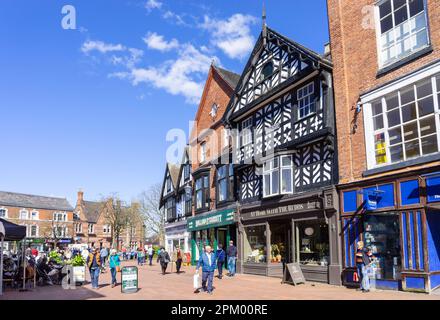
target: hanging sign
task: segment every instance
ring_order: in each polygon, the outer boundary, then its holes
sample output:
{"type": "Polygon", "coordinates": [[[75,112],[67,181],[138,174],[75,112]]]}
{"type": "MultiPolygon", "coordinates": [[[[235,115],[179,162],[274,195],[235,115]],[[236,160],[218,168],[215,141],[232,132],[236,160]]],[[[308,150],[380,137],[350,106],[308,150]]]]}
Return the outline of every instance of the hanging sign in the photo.
{"type": "Polygon", "coordinates": [[[138,268],[134,266],[126,266],[128,267],[123,267],[121,271],[121,292],[124,293],[134,293],[138,291],[138,268]]]}

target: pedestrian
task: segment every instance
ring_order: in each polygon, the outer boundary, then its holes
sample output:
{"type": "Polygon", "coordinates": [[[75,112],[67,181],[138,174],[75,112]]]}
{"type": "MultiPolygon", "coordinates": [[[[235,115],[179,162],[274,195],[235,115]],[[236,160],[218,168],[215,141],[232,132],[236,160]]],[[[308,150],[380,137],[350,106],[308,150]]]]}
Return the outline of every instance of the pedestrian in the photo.
{"type": "Polygon", "coordinates": [[[180,248],[180,246],[177,246],[176,249],[173,254],[173,261],[175,261],[176,265],[176,273],[179,275],[182,264],[183,258],[183,254],[180,248]]]}
{"type": "Polygon", "coordinates": [[[357,248],[356,257],[355,259],[356,263],[357,271],[361,284],[360,288],[358,289],[365,293],[370,291],[370,283],[368,273],[368,269],[370,264],[373,257],[372,253],[368,248],[364,247],[363,241],[357,241],[357,248]]]}
{"type": "Polygon", "coordinates": [[[223,266],[226,258],[226,254],[224,250],[223,251],[223,246],[222,244],[218,244],[218,249],[216,254],[217,258],[217,262],[218,276],[219,279],[222,279],[223,266]]]}
{"type": "Polygon", "coordinates": [[[87,258],[87,264],[89,268],[91,278],[92,288],[93,289],[99,289],[98,284],[101,264],[101,260],[99,250],[98,248],[94,248],[87,258]]]}
{"type": "Polygon", "coordinates": [[[198,274],[201,266],[202,268],[202,289],[209,294],[212,294],[213,288],[213,281],[214,273],[216,265],[216,254],[212,252],[211,246],[207,245],[204,252],[200,256],[196,269],[196,274],[198,274]]]}
{"type": "Polygon", "coordinates": [[[144,253],[142,247],[139,247],[137,253],[137,259],[138,265],[143,266],[144,253]]]}
{"type": "Polygon", "coordinates": [[[108,256],[108,252],[106,248],[103,246],[100,251],[100,255],[102,264],[101,271],[103,273],[105,272],[107,256],[108,256]]]}
{"type": "Polygon", "coordinates": [[[163,246],[160,249],[160,252],[157,259],[157,262],[161,262],[160,263],[162,271],[162,275],[165,275],[168,264],[170,261],[170,257],[168,253],[163,246]]]}
{"type": "Polygon", "coordinates": [[[110,254],[109,261],[109,265],[111,273],[112,280],[111,285],[112,288],[116,286],[117,284],[117,273],[120,269],[120,260],[118,255],[116,249],[111,249],[110,254]]]}
{"type": "Polygon", "coordinates": [[[229,273],[227,275],[231,277],[235,276],[236,265],[237,255],[237,249],[234,245],[234,243],[231,239],[229,242],[229,246],[227,249],[227,253],[228,259],[227,264],[228,262],[228,269],[229,273]]]}
{"type": "Polygon", "coordinates": [[[122,248],[123,260],[127,260],[127,249],[124,247],[122,248]]]}
{"type": "Polygon", "coordinates": [[[152,245],[150,245],[148,249],[149,261],[149,265],[152,266],[152,262],[154,254],[154,251],[152,245]]]}

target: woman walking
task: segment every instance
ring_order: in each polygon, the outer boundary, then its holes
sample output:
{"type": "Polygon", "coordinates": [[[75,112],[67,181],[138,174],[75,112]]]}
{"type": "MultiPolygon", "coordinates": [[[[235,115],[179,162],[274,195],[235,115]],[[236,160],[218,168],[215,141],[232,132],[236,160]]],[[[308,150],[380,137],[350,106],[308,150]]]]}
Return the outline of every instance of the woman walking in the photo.
{"type": "Polygon", "coordinates": [[[139,266],[143,266],[144,260],[144,252],[142,248],[143,247],[139,247],[137,253],[137,258],[138,264],[139,266]]]}
{"type": "Polygon", "coordinates": [[[163,246],[160,249],[160,252],[157,259],[157,262],[161,262],[160,263],[162,271],[162,275],[165,275],[168,264],[170,261],[170,257],[168,253],[163,246]]]}
{"type": "Polygon", "coordinates": [[[111,285],[112,288],[116,286],[117,282],[117,278],[116,277],[118,272],[120,268],[120,259],[115,248],[110,251],[109,265],[111,273],[112,280],[111,285]]]}

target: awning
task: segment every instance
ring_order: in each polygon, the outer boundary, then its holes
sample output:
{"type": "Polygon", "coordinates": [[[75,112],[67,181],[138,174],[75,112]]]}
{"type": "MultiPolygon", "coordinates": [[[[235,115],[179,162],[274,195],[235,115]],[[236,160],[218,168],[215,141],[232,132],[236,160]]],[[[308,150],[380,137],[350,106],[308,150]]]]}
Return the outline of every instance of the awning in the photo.
{"type": "Polygon", "coordinates": [[[4,237],[4,241],[18,241],[24,239],[26,236],[26,228],[25,226],[21,226],[10,222],[4,219],[0,218],[0,234],[4,237]]]}

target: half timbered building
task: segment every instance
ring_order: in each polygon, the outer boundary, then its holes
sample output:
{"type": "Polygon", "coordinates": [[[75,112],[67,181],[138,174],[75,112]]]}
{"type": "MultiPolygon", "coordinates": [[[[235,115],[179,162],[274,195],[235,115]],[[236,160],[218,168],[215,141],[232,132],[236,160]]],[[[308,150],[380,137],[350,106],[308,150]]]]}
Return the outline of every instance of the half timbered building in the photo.
{"type": "Polygon", "coordinates": [[[338,214],[338,197],[334,186],[338,181],[337,160],[335,150],[336,138],[332,83],[332,63],[328,55],[320,55],[270,29],[263,23],[263,29],[236,88],[235,93],[228,106],[225,120],[232,133],[234,147],[233,152],[240,215],[239,232],[239,264],[243,272],[271,276],[282,276],[285,263],[299,263],[306,279],[340,285],[341,265],[338,214]]]}

